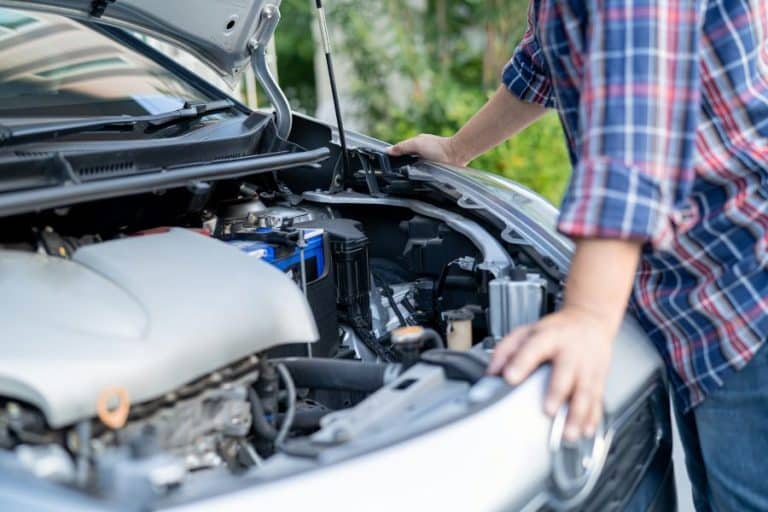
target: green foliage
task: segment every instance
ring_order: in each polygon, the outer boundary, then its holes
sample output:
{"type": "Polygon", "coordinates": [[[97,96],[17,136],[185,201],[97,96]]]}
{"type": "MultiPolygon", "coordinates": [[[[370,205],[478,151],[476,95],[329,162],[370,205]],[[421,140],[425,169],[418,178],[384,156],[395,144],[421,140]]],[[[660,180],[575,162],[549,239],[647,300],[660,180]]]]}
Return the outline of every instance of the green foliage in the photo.
{"type": "Polygon", "coordinates": [[[568,182],[570,171],[570,165],[566,147],[564,143],[560,122],[556,115],[552,113],[543,118],[520,134],[505,143],[477,158],[470,166],[497,173],[525,185],[541,194],[554,204],[559,204],[568,182]]]}
{"type": "Polygon", "coordinates": [[[282,0],[281,10],[284,14],[281,19],[275,40],[276,47],[278,74],[279,80],[294,109],[306,113],[313,113],[316,108],[316,100],[315,81],[313,63],[315,47],[310,31],[315,19],[310,6],[310,0],[282,0]]]}
{"type": "MultiPolygon", "coordinates": [[[[416,8],[414,0],[335,0],[326,3],[331,31],[336,35],[336,52],[350,61],[353,71],[351,90],[361,111],[360,116],[367,125],[366,131],[377,138],[393,142],[421,133],[451,135],[480,108],[497,85],[501,68],[512,52],[524,29],[527,0],[424,0],[424,9],[416,8]]],[[[559,121],[552,113],[509,141],[476,159],[471,166],[506,176],[537,191],[554,203],[559,203],[569,175],[568,157],[559,121]]],[[[307,79],[308,71],[313,69],[312,54],[305,44],[311,44],[308,24],[313,22],[310,0],[283,0],[283,12],[292,12],[282,20],[278,34],[278,59],[280,79],[292,97],[311,113],[309,95],[303,88],[315,82],[307,79]],[[288,69],[295,66],[306,70],[288,69]]]]}

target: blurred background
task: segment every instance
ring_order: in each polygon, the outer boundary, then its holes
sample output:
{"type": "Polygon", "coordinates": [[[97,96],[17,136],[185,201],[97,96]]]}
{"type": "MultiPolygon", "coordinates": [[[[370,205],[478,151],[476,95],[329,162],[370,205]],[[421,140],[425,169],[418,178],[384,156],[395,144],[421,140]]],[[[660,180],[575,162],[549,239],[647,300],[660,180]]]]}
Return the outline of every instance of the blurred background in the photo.
{"type": "MultiPolygon", "coordinates": [[[[327,12],[344,112],[350,127],[386,141],[395,142],[422,132],[450,136],[481,106],[498,86],[501,71],[524,32],[528,1],[524,0],[378,0],[326,0],[324,4],[327,12]]],[[[315,11],[313,0],[283,0],[281,9],[284,14],[276,36],[277,67],[279,78],[295,109],[332,121],[332,108],[322,54],[318,52],[315,11]]],[[[520,135],[474,161],[471,166],[504,175],[528,186],[558,205],[568,179],[569,163],[562,133],[557,116],[550,114],[520,135]]]]}
{"type": "MultiPolygon", "coordinates": [[[[342,103],[347,128],[357,130],[389,142],[395,142],[422,132],[450,136],[481,106],[498,86],[501,72],[525,29],[528,0],[324,0],[326,9],[342,103]]],[[[324,59],[321,49],[313,0],[281,0],[282,19],[276,33],[272,62],[279,79],[295,110],[335,124],[324,59]]],[[[553,112],[513,139],[475,160],[470,166],[506,176],[535,190],[557,205],[566,186],[570,168],[562,133],[557,116],[553,112]]],[[[267,106],[249,71],[232,92],[251,106],[267,106]]],[[[196,71],[208,75],[195,63],[185,62],[196,71]]],[[[175,49],[163,48],[166,52],[177,53],[175,49]]]]}

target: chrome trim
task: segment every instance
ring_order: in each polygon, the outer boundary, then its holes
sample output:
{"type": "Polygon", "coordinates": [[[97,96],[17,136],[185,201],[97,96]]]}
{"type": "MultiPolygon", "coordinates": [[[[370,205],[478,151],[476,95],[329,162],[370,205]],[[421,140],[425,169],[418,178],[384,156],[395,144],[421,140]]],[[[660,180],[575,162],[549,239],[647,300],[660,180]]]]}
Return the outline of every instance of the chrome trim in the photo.
{"type": "Polygon", "coordinates": [[[550,433],[549,444],[549,450],[552,463],[552,476],[555,486],[555,493],[550,497],[549,504],[557,510],[569,510],[575,508],[584,503],[593,490],[603,470],[614,432],[612,428],[606,429],[605,423],[601,421],[593,438],[591,453],[583,461],[585,471],[578,479],[574,480],[567,475],[562,456],[564,448],[578,448],[578,444],[590,441],[581,440],[573,443],[563,439],[568,410],[568,406],[564,405],[558,411],[553,421],[550,433]]]}
{"type": "Polygon", "coordinates": [[[323,51],[326,54],[330,54],[331,50],[330,39],[328,31],[325,13],[323,6],[317,8],[317,12],[319,20],[320,32],[323,51]]]}

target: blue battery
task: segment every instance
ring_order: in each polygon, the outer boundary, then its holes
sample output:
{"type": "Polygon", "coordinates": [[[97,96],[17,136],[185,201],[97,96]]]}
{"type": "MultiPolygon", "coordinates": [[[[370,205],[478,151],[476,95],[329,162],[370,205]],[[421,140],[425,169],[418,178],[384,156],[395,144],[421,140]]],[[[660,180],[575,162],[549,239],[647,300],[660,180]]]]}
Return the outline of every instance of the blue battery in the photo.
{"type": "MultiPolygon", "coordinates": [[[[258,258],[298,277],[301,260],[301,249],[297,247],[289,251],[266,242],[249,240],[240,240],[236,238],[227,242],[238,248],[244,253],[258,258]]],[[[325,271],[324,230],[320,229],[302,229],[306,246],[304,250],[304,257],[307,267],[307,279],[310,281],[323,276],[325,271]]],[[[265,232],[271,231],[267,228],[265,232]]]]}

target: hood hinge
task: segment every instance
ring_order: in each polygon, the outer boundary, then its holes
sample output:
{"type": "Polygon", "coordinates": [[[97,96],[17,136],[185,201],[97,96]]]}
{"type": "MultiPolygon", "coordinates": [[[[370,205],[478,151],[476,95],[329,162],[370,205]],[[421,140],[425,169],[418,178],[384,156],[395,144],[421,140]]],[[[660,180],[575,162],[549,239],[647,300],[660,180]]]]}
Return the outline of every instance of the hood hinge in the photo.
{"type": "Polygon", "coordinates": [[[90,16],[97,18],[101,18],[101,17],[106,10],[109,5],[116,2],[118,0],[92,0],[91,5],[90,16]]]}
{"type": "Polygon", "coordinates": [[[266,4],[260,14],[260,18],[254,34],[249,43],[249,48],[251,55],[251,63],[256,77],[269,99],[275,110],[275,122],[278,136],[284,140],[288,139],[292,126],[292,117],[290,105],[287,98],[272,74],[267,61],[267,46],[274,33],[280,18],[279,8],[273,4],[266,4]]]}

